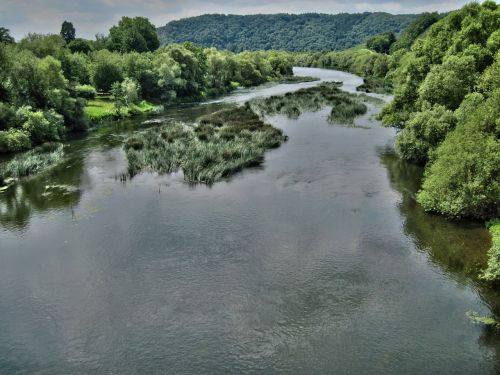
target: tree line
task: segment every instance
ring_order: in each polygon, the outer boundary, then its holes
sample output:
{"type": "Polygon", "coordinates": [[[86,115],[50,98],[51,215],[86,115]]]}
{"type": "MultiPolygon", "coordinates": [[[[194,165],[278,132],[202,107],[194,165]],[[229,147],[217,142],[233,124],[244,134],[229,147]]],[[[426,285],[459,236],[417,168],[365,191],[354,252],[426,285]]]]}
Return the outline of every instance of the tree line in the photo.
{"type": "Polygon", "coordinates": [[[197,100],[225,93],[239,86],[251,86],[293,74],[291,63],[284,53],[247,52],[236,54],[211,48],[202,48],[191,43],[169,45],[161,48],[154,26],[144,17],[123,17],[119,23],[111,28],[108,36],[97,35],[94,41],[76,37],[76,30],[70,22],[64,21],[60,35],[29,34],[16,43],[5,28],[0,29],[0,153],[25,150],[43,142],[61,140],[68,131],[84,130],[89,125],[84,113],[86,102],[98,92],[116,94],[118,106],[143,99],[164,103],[197,100]]]}
{"type": "Polygon", "coordinates": [[[313,13],[296,15],[292,14],[227,15],[217,14],[210,14],[173,21],[157,29],[162,44],[179,43],[190,41],[206,47],[215,47],[219,49],[226,49],[238,52],[245,50],[276,50],[301,51],[343,50],[364,42],[371,36],[387,31],[397,34],[406,28],[419,15],[394,15],[380,12],[374,13],[365,12],[356,14],[343,13],[334,15],[313,13]]]}

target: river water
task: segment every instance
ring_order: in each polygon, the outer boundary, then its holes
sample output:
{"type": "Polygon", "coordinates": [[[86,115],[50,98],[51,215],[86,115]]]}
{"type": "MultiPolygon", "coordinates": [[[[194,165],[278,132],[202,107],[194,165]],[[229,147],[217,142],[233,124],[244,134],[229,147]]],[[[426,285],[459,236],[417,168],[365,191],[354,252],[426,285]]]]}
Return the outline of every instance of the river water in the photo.
{"type": "MultiPolygon", "coordinates": [[[[266,153],[265,163],[212,186],[188,186],[179,174],[162,176],[146,172],[124,182],[119,176],[127,169],[122,144],[124,137],[149,125],[138,119],[111,124],[67,145],[67,160],[46,174],[24,181],[0,195],[0,374],[227,374],[231,373],[364,374],[478,374],[499,372],[500,341],[498,335],[468,321],[467,311],[489,314],[500,311],[499,295],[479,283],[474,276],[483,265],[490,238],[479,223],[455,223],[424,213],[414,200],[422,170],[400,162],[393,152],[394,129],[383,128],[373,117],[378,108],[371,106],[368,114],[355,120],[358,127],[333,126],[327,123],[328,109],[302,114],[294,120],[281,115],[267,118],[273,125],[283,129],[290,139],[279,148],[266,153]]],[[[217,101],[193,107],[174,108],[157,117],[188,121],[233,102],[241,102],[257,96],[278,94],[318,84],[314,82],[263,87],[241,91],[217,101]]],[[[361,78],[333,70],[296,69],[297,74],[344,82],[344,90],[353,91],[361,78]]]]}

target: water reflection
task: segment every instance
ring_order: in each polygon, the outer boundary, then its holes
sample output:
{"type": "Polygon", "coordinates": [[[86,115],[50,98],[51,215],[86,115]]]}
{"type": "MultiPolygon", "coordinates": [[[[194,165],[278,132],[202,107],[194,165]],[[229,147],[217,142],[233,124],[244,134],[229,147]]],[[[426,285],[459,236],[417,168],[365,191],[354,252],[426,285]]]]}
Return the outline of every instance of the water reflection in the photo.
{"type": "MultiPolygon", "coordinates": [[[[484,301],[496,316],[500,316],[500,292],[493,289],[481,281],[478,276],[486,266],[487,257],[486,253],[491,244],[490,236],[482,223],[474,222],[455,222],[438,215],[426,213],[416,201],[415,196],[420,186],[424,168],[406,163],[399,158],[391,148],[385,148],[379,151],[380,159],[387,169],[392,187],[401,194],[400,210],[405,219],[404,226],[405,233],[410,236],[418,249],[428,254],[430,260],[437,265],[452,278],[463,284],[473,283],[484,301]]],[[[483,332],[480,338],[480,343],[494,350],[496,357],[500,357],[500,333],[483,327],[483,332]]],[[[496,369],[500,370],[500,363],[496,369]]]]}
{"type": "Polygon", "coordinates": [[[83,157],[74,157],[67,161],[55,166],[45,173],[28,179],[23,179],[18,183],[0,194],[0,225],[11,230],[15,229],[20,230],[27,226],[31,217],[34,213],[43,213],[49,211],[62,209],[68,207],[76,206],[79,202],[81,194],[80,187],[84,164],[83,157]]]}

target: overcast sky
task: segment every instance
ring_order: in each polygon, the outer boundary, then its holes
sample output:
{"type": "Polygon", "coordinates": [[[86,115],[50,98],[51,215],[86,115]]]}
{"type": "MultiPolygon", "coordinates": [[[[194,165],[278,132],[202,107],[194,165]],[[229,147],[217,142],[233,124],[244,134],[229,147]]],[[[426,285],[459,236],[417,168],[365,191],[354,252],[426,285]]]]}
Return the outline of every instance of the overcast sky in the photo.
{"type": "Polygon", "coordinates": [[[459,8],[468,1],[464,0],[417,0],[399,1],[384,0],[380,1],[372,0],[313,0],[307,1],[289,0],[130,0],[0,0],[0,25],[11,30],[11,33],[17,40],[29,32],[50,33],[59,33],[62,21],[67,20],[73,22],[79,37],[93,38],[96,33],[107,33],[111,25],[115,24],[123,16],[146,16],[157,26],[161,26],[171,20],[208,13],[243,14],[270,13],[294,13],[317,12],[333,14],[343,12],[354,13],[368,11],[383,11],[391,13],[416,13],[426,11],[447,11],[459,8]]]}

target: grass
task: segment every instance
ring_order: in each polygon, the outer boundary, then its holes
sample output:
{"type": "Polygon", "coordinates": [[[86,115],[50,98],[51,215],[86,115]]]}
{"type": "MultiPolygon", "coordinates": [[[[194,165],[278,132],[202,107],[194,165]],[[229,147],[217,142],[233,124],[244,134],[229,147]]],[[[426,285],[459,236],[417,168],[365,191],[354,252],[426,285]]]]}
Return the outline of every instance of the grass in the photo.
{"type": "Polygon", "coordinates": [[[331,107],[331,113],[328,119],[329,123],[340,124],[353,124],[354,118],[367,112],[367,107],[363,102],[369,100],[364,97],[340,90],[341,82],[326,82],[314,87],[301,89],[297,91],[283,95],[254,99],[249,102],[249,105],[253,110],[261,115],[273,115],[282,114],[293,119],[297,119],[303,111],[311,112],[315,112],[320,110],[325,107],[331,107]]]}
{"type": "Polygon", "coordinates": [[[10,179],[17,179],[23,177],[40,173],[61,160],[64,154],[63,149],[63,145],[59,143],[47,143],[22,154],[16,155],[14,158],[0,166],[0,186],[7,184],[10,179]]]}
{"type": "Polygon", "coordinates": [[[264,154],[267,149],[277,147],[287,139],[281,131],[263,122],[248,106],[227,109],[199,118],[195,127],[177,122],[171,122],[167,124],[130,137],[124,146],[127,154],[129,175],[133,176],[143,170],[151,170],[161,173],[171,173],[182,169],[184,176],[184,180],[190,183],[199,183],[212,184],[247,167],[260,165],[264,159],[264,154]]]}
{"type": "Polygon", "coordinates": [[[85,114],[88,120],[92,123],[98,123],[105,120],[116,119],[126,117],[153,112],[161,108],[149,102],[145,101],[122,108],[119,113],[116,110],[112,98],[108,96],[101,96],[101,97],[87,101],[87,104],[85,108],[85,114]]]}
{"type": "Polygon", "coordinates": [[[355,117],[365,113],[367,108],[363,101],[369,101],[368,97],[349,93],[340,90],[341,82],[330,82],[283,95],[250,100],[244,106],[225,109],[198,118],[194,127],[178,122],[171,122],[165,125],[150,129],[130,137],[124,145],[128,161],[128,173],[132,177],[144,170],[155,171],[159,173],[170,173],[182,170],[186,182],[212,184],[241,170],[246,167],[257,166],[263,162],[266,150],[280,146],[287,139],[282,131],[273,127],[262,120],[266,115],[284,114],[295,119],[304,111],[317,111],[327,106],[332,106],[329,122],[352,123],[355,117]]]}
{"type": "Polygon", "coordinates": [[[498,282],[500,278],[500,218],[492,220],[488,222],[488,227],[490,232],[492,236],[492,245],[488,252],[488,265],[487,269],[483,272],[482,278],[488,281],[494,281],[498,282]]]}

